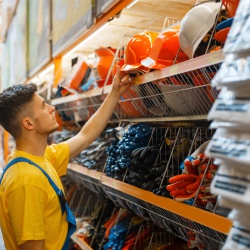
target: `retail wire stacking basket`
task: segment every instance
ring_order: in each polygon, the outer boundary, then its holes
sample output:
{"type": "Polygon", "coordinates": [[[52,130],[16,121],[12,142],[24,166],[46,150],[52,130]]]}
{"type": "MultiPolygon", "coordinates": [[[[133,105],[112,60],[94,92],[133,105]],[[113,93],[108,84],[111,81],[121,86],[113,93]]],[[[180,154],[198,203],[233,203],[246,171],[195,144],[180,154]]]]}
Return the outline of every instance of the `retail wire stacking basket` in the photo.
{"type": "MultiPolygon", "coordinates": [[[[71,180],[76,183],[85,187],[86,189],[91,191],[95,193],[103,193],[103,190],[100,184],[100,179],[91,177],[91,176],[79,173],[79,172],[74,171],[74,170],[69,168],[67,174],[70,179],[71,180]]],[[[78,167],[83,168],[82,166],[78,166],[76,167],[80,168],[78,167]]],[[[73,165],[75,164],[70,164],[73,165]]]]}
{"type": "MultiPolygon", "coordinates": [[[[205,205],[196,207],[197,205],[197,195],[189,205],[177,203],[178,202],[172,200],[170,196],[165,197],[160,201],[164,203],[164,200],[172,206],[168,208],[165,204],[156,205],[154,198],[152,193],[146,192],[153,190],[147,189],[147,191],[143,190],[137,184],[135,188],[124,185],[129,191],[127,192],[115,187],[110,183],[103,181],[103,188],[110,199],[114,202],[116,206],[126,208],[143,218],[151,221],[158,226],[185,240],[188,240],[192,234],[204,245],[206,249],[212,250],[219,249],[226,239],[226,234],[215,230],[207,226],[195,221],[195,213],[201,210],[205,211],[217,214],[217,201],[214,205],[212,209],[208,211],[205,205]],[[177,208],[178,207],[184,210],[189,210],[191,206],[192,217],[182,215],[186,213],[179,212],[177,208]],[[148,196],[152,196],[152,200],[149,200],[148,196]]],[[[168,179],[173,176],[173,170],[175,175],[181,174],[180,166],[184,159],[212,137],[213,131],[205,127],[191,128],[186,127],[172,128],[161,128],[159,127],[154,129],[148,146],[159,145],[159,153],[156,158],[154,164],[161,162],[165,162],[165,170],[163,170],[157,183],[159,185],[158,190],[165,187],[168,179]],[[164,140],[162,140],[162,135],[164,135],[164,140]]],[[[125,175],[130,176],[129,169],[125,175]]],[[[155,182],[152,178],[150,181],[155,182]]],[[[203,179],[201,183],[205,183],[203,179]]],[[[126,183],[126,176],[124,180],[126,183]]]]}
{"type": "Polygon", "coordinates": [[[215,88],[211,87],[211,81],[221,64],[217,64],[215,65],[209,66],[195,70],[170,76],[160,79],[134,85],[123,95],[115,112],[120,119],[125,118],[165,117],[172,117],[183,116],[188,119],[189,116],[206,115],[211,108],[214,101],[217,97],[219,92],[215,88]]]}

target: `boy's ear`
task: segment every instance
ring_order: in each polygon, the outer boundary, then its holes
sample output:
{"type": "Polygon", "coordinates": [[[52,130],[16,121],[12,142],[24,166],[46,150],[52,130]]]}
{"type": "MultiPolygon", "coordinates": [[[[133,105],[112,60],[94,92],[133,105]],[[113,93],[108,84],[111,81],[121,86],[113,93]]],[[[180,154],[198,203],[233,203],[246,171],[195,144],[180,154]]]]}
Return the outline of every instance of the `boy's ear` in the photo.
{"type": "Polygon", "coordinates": [[[34,127],[34,125],[32,121],[28,116],[27,118],[25,118],[22,120],[22,124],[24,128],[28,130],[32,130],[34,127]]]}

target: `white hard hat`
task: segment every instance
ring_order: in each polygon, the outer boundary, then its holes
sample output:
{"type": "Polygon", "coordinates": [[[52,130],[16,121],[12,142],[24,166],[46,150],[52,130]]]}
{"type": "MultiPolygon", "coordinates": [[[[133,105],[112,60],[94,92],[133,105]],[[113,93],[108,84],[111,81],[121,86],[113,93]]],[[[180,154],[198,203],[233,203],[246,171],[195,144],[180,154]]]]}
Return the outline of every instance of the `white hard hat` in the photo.
{"type": "Polygon", "coordinates": [[[216,17],[221,7],[221,3],[209,2],[205,2],[197,5],[188,12],[184,17],[181,22],[180,28],[179,39],[181,49],[184,51],[189,58],[193,58],[195,52],[200,43],[203,38],[213,26],[215,22],[216,17]]]}

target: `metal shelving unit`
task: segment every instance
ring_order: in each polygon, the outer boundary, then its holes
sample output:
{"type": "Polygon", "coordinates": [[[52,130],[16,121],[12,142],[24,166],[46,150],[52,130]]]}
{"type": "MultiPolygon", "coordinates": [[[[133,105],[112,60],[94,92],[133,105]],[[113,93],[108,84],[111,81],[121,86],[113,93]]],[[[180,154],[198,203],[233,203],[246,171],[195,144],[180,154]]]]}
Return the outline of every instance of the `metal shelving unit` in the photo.
{"type": "MultiPolygon", "coordinates": [[[[121,120],[138,122],[163,121],[195,121],[206,120],[207,115],[219,93],[216,89],[211,87],[211,80],[218,70],[223,60],[223,55],[222,51],[218,51],[167,67],[161,70],[156,70],[135,78],[135,83],[120,99],[111,119],[111,121],[121,121],[121,120]]],[[[89,118],[100,106],[107,95],[111,90],[111,84],[102,88],[98,88],[83,93],[68,96],[51,100],[51,104],[56,106],[58,112],[61,111],[68,112],[73,117],[77,116],[89,118]]]]}
{"type": "Polygon", "coordinates": [[[82,185],[91,191],[95,193],[101,193],[104,191],[103,190],[100,185],[100,181],[102,173],[98,172],[94,170],[90,170],[77,164],[70,163],[68,167],[68,174],[69,178],[73,179],[73,181],[81,185],[82,185]],[[75,175],[75,173],[78,173],[78,175],[75,175]]]}
{"type": "MultiPolygon", "coordinates": [[[[224,57],[222,51],[217,51],[159,70],[153,71],[135,78],[135,83],[120,99],[111,119],[114,122],[128,121],[135,122],[199,122],[206,121],[207,115],[219,93],[216,89],[212,88],[210,83],[213,77],[219,69],[224,57]]],[[[126,208],[134,212],[138,215],[146,219],[151,221],[158,226],[186,240],[190,232],[196,234],[205,245],[207,249],[215,249],[223,244],[232,225],[231,221],[226,218],[211,212],[192,206],[177,202],[171,199],[153,194],[153,193],[131,185],[108,177],[103,174],[71,163],[69,169],[69,174],[75,182],[80,183],[92,191],[105,193],[117,206],[126,208]]],[[[56,106],[57,111],[65,111],[75,117],[76,112],[78,117],[90,117],[85,114],[93,114],[100,106],[107,95],[111,90],[111,86],[109,85],[102,88],[99,88],[79,94],[73,95],[52,100],[51,104],[56,106]]]]}
{"type": "Polygon", "coordinates": [[[232,222],[227,218],[186,204],[180,203],[168,198],[156,195],[152,193],[123,182],[110,178],[95,171],[86,169],[85,167],[80,166],[74,168],[74,170],[71,169],[73,176],[84,175],[93,180],[95,180],[101,177],[100,182],[102,188],[110,199],[118,206],[130,209],[138,215],[146,219],[151,221],[158,226],[186,240],[187,240],[188,232],[192,232],[198,234],[203,243],[208,243],[205,245],[211,247],[207,249],[213,249],[223,244],[232,225],[232,222]]]}
{"type": "MultiPolygon", "coordinates": [[[[116,206],[126,208],[143,218],[181,238],[187,240],[190,232],[196,234],[206,247],[211,250],[223,244],[230,229],[232,224],[230,220],[218,214],[215,205],[214,209],[209,211],[205,207],[197,207],[177,202],[175,200],[162,196],[154,194],[151,190],[147,191],[136,184],[131,186],[128,181],[124,182],[130,171],[129,168],[122,181],[117,180],[113,178],[108,177],[103,173],[88,169],[82,166],[75,164],[70,164],[70,174],[73,180],[83,185],[88,189],[93,190],[101,189],[106,196],[113,201],[116,206]]],[[[171,146],[162,143],[157,157],[160,161],[167,162],[162,174],[160,187],[164,186],[162,181],[167,179],[171,176],[172,166],[176,168],[176,175],[181,173],[179,167],[186,157],[198,148],[204,141],[206,142],[213,136],[213,131],[205,127],[189,128],[191,127],[155,127],[152,132],[148,146],[160,145],[164,134],[164,140],[171,142],[171,146]],[[183,143],[186,140],[186,149],[184,152],[183,143]]]]}

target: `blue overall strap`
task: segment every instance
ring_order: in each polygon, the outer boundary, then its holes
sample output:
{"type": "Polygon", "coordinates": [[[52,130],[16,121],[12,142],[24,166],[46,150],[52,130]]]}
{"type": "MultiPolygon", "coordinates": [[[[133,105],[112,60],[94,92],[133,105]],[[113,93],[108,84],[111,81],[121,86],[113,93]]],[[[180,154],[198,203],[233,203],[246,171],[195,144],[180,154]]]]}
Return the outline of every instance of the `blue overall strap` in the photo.
{"type": "Polygon", "coordinates": [[[40,169],[47,178],[49,182],[55,191],[57,195],[63,195],[63,194],[62,190],[59,189],[48,174],[47,173],[46,171],[45,171],[38,165],[32,161],[26,158],[22,157],[18,157],[14,159],[7,164],[3,171],[3,176],[2,174],[1,180],[2,182],[2,179],[5,173],[8,169],[10,167],[15,164],[19,162],[26,162],[30,164],[35,166],[40,169]]]}
{"type": "Polygon", "coordinates": [[[3,177],[7,170],[13,165],[19,162],[26,162],[32,165],[33,165],[42,171],[43,173],[47,178],[49,182],[58,196],[61,207],[62,212],[63,214],[66,210],[66,219],[68,223],[68,231],[66,239],[63,246],[62,250],[68,250],[70,238],[71,235],[75,232],[76,228],[76,223],[75,218],[72,212],[69,207],[62,191],[57,186],[53,181],[46,171],[45,171],[38,165],[32,161],[24,157],[18,157],[14,159],[7,164],[3,171],[3,173],[0,179],[0,184],[1,184],[3,177]]]}

